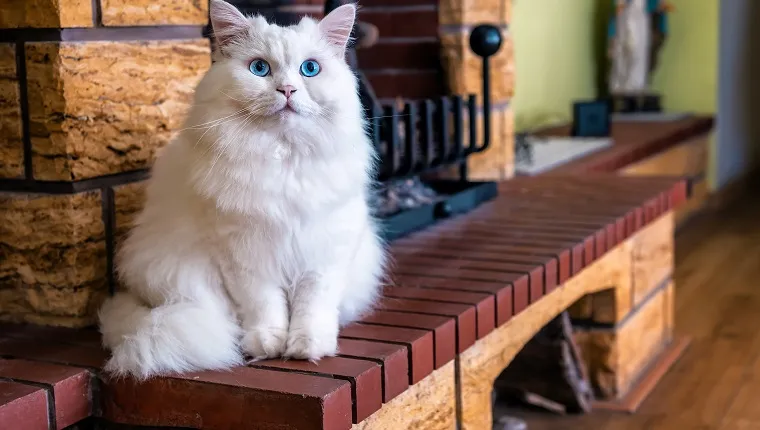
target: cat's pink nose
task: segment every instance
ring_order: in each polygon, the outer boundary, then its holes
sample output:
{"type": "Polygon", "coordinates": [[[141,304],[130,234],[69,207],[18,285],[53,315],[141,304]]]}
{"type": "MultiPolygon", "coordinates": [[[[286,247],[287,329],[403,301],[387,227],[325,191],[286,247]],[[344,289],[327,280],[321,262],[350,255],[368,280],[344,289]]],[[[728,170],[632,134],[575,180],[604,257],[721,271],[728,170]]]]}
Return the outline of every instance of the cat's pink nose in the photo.
{"type": "Polygon", "coordinates": [[[285,95],[286,98],[290,98],[292,93],[295,93],[296,91],[295,87],[291,85],[285,85],[277,89],[277,91],[285,95]]]}

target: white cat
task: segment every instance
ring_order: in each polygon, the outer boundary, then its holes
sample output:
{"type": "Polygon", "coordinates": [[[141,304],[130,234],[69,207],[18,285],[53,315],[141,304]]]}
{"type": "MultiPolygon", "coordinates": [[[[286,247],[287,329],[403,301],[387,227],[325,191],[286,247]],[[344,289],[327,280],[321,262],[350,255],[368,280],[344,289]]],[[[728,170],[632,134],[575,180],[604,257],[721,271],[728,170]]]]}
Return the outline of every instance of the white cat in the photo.
{"type": "Polygon", "coordinates": [[[196,89],[195,99],[184,129],[156,161],[148,188],[146,205],[117,257],[118,275],[127,289],[106,302],[99,313],[104,344],[113,354],[105,369],[113,373],[141,378],[169,372],[226,368],[243,362],[243,352],[258,359],[282,356],[313,360],[336,353],[338,326],[356,319],[374,303],[387,258],[366,204],[375,162],[374,148],[366,137],[356,80],[343,58],[357,9],[351,4],[339,7],[319,22],[306,17],[291,28],[268,24],[263,17],[247,18],[227,2],[211,0],[210,13],[216,41],[213,64],[196,89]]]}

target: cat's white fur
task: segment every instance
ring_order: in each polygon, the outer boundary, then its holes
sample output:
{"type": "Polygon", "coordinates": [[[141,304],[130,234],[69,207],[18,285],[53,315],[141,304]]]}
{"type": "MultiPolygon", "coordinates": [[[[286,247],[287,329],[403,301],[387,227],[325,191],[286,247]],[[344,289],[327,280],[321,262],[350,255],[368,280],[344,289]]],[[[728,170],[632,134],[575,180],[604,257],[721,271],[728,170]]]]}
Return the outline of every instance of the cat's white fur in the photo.
{"type": "Polygon", "coordinates": [[[272,25],[260,17],[247,18],[222,0],[212,0],[211,17],[217,43],[213,64],[198,86],[185,128],[165,149],[154,166],[147,192],[147,202],[117,257],[118,275],[127,289],[106,302],[99,313],[104,344],[113,352],[106,369],[114,373],[142,378],[169,372],[225,368],[242,363],[244,353],[260,359],[280,356],[314,360],[336,353],[338,326],[356,319],[369,308],[376,297],[386,258],[367,205],[374,160],[373,148],[365,133],[356,80],[343,58],[356,10],[354,5],[341,6],[320,22],[307,18],[291,28],[272,25]],[[252,60],[261,58],[271,64],[270,76],[255,76],[248,68],[252,60]],[[321,73],[311,78],[300,75],[300,64],[309,58],[319,62],[321,73]],[[294,112],[284,109],[287,97],[278,91],[288,84],[296,90],[289,99],[294,112]]]}

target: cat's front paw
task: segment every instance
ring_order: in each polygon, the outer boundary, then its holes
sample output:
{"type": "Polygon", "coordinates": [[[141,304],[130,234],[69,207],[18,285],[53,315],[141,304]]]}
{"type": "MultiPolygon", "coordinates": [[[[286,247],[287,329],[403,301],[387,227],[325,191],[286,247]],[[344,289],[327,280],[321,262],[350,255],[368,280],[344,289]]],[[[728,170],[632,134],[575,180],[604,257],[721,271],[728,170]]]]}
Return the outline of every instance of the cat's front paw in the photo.
{"type": "Polygon", "coordinates": [[[285,351],[288,338],[288,331],[283,329],[268,327],[254,327],[246,331],[242,340],[242,348],[244,352],[251,356],[254,360],[258,360],[281,357],[285,351]]]}
{"type": "Polygon", "coordinates": [[[316,328],[304,329],[291,329],[288,339],[284,356],[290,358],[316,361],[324,357],[333,356],[337,353],[337,324],[335,329],[316,328]]]}

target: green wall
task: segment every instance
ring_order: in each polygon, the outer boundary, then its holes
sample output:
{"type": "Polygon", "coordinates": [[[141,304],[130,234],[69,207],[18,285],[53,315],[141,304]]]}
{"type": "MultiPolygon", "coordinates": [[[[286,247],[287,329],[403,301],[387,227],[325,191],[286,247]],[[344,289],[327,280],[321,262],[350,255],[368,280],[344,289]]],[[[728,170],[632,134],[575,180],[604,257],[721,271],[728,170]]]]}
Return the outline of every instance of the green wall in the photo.
{"type": "MultiPolygon", "coordinates": [[[[520,131],[555,122],[568,122],[571,118],[571,103],[577,100],[594,98],[597,94],[602,61],[605,55],[606,21],[610,8],[610,0],[514,0],[511,30],[515,46],[516,86],[512,104],[515,113],[516,129],[520,131]]],[[[665,110],[711,113],[716,112],[719,0],[671,0],[676,9],[670,20],[670,36],[661,52],[660,64],[653,78],[653,89],[663,94],[665,110]]]]}
{"type": "Polygon", "coordinates": [[[576,100],[596,97],[596,68],[594,43],[596,30],[593,26],[598,0],[513,0],[513,12],[510,29],[514,41],[516,76],[515,93],[511,103],[515,114],[515,128],[519,131],[554,122],[565,122],[571,119],[571,103],[576,100]]]}
{"type": "Polygon", "coordinates": [[[717,96],[719,5],[719,0],[670,0],[675,7],[675,11],[670,15],[670,34],[660,54],[661,63],[655,73],[652,84],[653,89],[664,95],[664,109],[674,111],[683,111],[714,114],[717,109],[717,96]]]}

